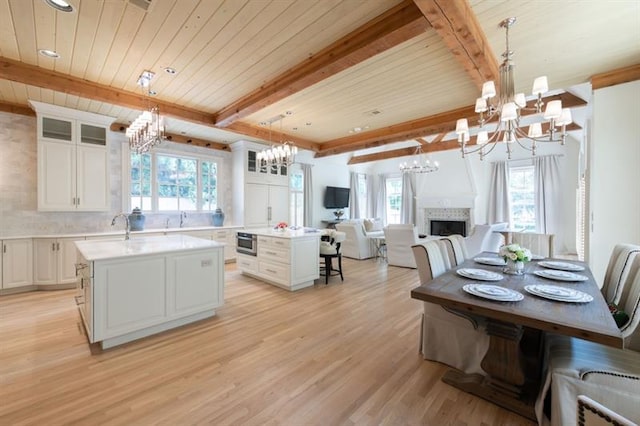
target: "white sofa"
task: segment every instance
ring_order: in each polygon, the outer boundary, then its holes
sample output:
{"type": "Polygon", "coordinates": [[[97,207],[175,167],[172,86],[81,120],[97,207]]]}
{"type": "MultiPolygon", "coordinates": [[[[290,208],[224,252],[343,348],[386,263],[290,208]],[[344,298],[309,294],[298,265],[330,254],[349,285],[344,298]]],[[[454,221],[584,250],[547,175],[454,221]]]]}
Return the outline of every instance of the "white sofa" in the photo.
{"type": "Polygon", "coordinates": [[[341,251],[343,256],[355,259],[366,259],[375,257],[375,247],[372,243],[369,237],[376,236],[384,236],[380,219],[349,219],[335,225],[337,231],[344,232],[346,237],[341,246],[341,251]],[[367,226],[370,230],[366,230],[367,226]]]}

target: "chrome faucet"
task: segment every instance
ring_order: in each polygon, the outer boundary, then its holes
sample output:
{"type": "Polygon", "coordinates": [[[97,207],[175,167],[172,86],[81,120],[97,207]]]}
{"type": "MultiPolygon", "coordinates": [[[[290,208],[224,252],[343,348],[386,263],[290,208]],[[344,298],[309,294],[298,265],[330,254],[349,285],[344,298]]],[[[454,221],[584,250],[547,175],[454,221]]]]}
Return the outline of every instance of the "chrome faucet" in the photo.
{"type": "Polygon", "coordinates": [[[179,227],[182,228],[184,224],[184,220],[187,217],[186,212],[182,211],[180,213],[180,222],[179,227]]]}
{"type": "Polygon", "coordinates": [[[123,217],[125,220],[126,227],[125,232],[126,230],[125,236],[125,240],[129,240],[130,238],[130,222],[127,214],[122,213],[113,217],[112,221],[111,226],[115,226],[117,217],[123,217]]]}

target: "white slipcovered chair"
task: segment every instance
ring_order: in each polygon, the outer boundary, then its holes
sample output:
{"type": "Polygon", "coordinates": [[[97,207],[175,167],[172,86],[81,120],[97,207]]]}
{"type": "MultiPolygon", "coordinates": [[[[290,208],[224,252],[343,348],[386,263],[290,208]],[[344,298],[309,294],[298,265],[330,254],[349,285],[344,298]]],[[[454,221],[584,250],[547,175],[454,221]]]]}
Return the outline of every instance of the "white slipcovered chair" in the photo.
{"type": "Polygon", "coordinates": [[[618,304],[622,295],[623,289],[623,283],[625,283],[631,265],[636,256],[640,256],[640,246],[631,244],[618,244],[613,249],[605,275],[603,284],[601,291],[607,302],[610,303],[618,304]]]}
{"type": "Polygon", "coordinates": [[[639,256],[634,259],[626,279],[619,306],[629,314],[630,319],[621,328],[625,349],[617,349],[576,338],[551,334],[547,336],[545,348],[546,362],[546,370],[543,387],[536,403],[536,413],[540,422],[543,421],[543,407],[547,392],[551,390],[551,425],[576,424],[576,396],[582,394],[596,400],[618,413],[636,422],[640,421],[640,344],[640,260],[639,256]]]}
{"type": "Polygon", "coordinates": [[[423,241],[427,241],[427,238],[419,238],[416,227],[412,224],[390,224],[384,228],[385,243],[386,245],[387,261],[390,266],[397,266],[411,268],[416,268],[416,264],[413,255],[411,247],[423,241]]]}
{"type": "Polygon", "coordinates": [[[472,257],[484,251],[493,252],[498,252],[500,246],[504,244],[504,237],[498,232],[508,228],[508,222],[501,222],[499,223],[480,225],[475,225],[473,232],[469,236],[465,237],[465,244],[468,256],[472,257]]]}
{"type": "MultiPolygon", "coordinates": [[[[489,337],[485,332],[484,324],[479,324],[475,318],[459,313],[445,309],[440,305],[428,302],[423,302],[424,312],[422,319],[421,336],[421,352],[424,358],[443,363],[469,374],[476,373],[484,373],[480,365],[489,345],[489,337]]],[[[445,242],[440,240],[434,240],[411,246],[418,270],[421,285],[428,285],[432,279],[439,276],[447,270],[448,260],[446,254],[445,242]]]]}
{"type": "Polygon", "coordinates": [[[577,425],[582,426],[604,426],[608,425],[623,426],[638,426],[637,423],[633,422],[590,398],[584,395],[578,395],[577,400],[578,417],[577,421],[577,425]]]}
{"type": "Polygon", "coordinates": [[[342,244],[342,252],[343,256],[355,259],[368,259],[376,256],[374,245],[369,238],[371,236],[384,236],[382,229],[378,230],[366,231],[363,219],[354,219],[339,223],[335,225],[336,230],[345,233],[345,239],[342,244]]]}
{"type": "Polygon", "coordinates": [[[514,244],[518,244],[522,247],[529,249],[532,254],[539,255],[548,258],[554,257],[554,234],[545,234],[522,232],[515,232],[511,234],[511,242],[514,244]]]}
{"type": "Polygon", "coordinates": [[[462,264],[468,257],[464,236],[453,234],[455,235],[450,235],[442,239],[447,243],[447,249],[450,261],[452,266],[458,266],[462,264]]]}

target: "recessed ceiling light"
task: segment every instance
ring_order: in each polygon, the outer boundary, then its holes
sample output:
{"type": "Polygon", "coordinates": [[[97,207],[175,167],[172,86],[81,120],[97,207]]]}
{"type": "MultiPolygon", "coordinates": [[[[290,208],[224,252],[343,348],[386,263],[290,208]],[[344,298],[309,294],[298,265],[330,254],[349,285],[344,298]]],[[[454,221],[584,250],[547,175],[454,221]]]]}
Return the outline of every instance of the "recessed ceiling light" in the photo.
{"type": "Polygon", "coordinates": [[[165,67],[164,70],[167,73],[171,75],[174,75],[178,72],[173,68],[169,67],[165,67]]]}
{"type": "Polygon", "coordinates": [[[310,122],[306,122],[306,124],[305,122],[306,126],[310,126],[313,124],[310,122]]]}
{"type": "Polygon", "coordinates": [[[287,111],[284,113],[287,115],[292,115],[293,113],[293,111],[289,111],[291,110],[287,111]]]}
{"type": "Polygon", "coordinates": [[[148,93],[150,96],[154,96],[158,94],[157,93],[155,90],[149,90],[148,93]]]}
{"type": "Polygon", "coordinates": [[[56,59],[60,58],[60,54],[52,50],[46,49],[39,49],[38,52],[42,55],[49,58],[56,59]]]}
{"type": "Polygon", "coordinates": [[[44,0],[46,4],[58,10],[65,12],[72,12],[73,10],[73,6],[67,2],[63,0],[44,0]]]}

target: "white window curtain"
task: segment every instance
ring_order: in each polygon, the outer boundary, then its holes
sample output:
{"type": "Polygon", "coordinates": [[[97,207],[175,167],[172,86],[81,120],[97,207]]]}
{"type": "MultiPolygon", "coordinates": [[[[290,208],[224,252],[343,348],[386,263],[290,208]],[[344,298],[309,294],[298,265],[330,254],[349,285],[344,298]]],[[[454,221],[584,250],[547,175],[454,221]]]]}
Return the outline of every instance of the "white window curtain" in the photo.
{"type": "Polygon", "coordinates": [[[301,164],[303,175],[303,226],[309,227],[313,226],[313,204],[312,165],[308,164],[301,164]]]}
{"type": "MultiPolygon", "coordinates": [[[[561,211],[560,205],[561,197],[560,167],[558,156],[543,156],[534,158],[534,177],[536,229],[538,233],[553,234],[558,234],[560,227],[558,222],[561,211]]],[[[561,241],[557,236],[555,241],[561,241]]]]}
{"type": "Polygon", "coordinates": [[[508,167],[505,161],[491,163],[491,174],[489,192],[488,224],[494,223],[507,222],[511,225],[510,211],[511,211],[510,205],[508,173],[508,167]]]}
{"type": "Polygon", "coordinates": [[[350,192],[349,196],[350,212],[350,218],[355,219],[361,218],[361,209],[359,201],[358,192],[358,173],[354,172],[350,172],[350,192]]]}
{"type": "Polygon", "coordinates": [[[376,209],[374,217],[379,218],[385,226],[387,224],[386,209],[386,174],[379,174],[377,180],[378,188],[376,200],[376,209]]]}
{"type": "Polygon", "coordinates": [[[411,173],[403,173],[402,178],[402,188],[401,211],[401,220],[403,224],[414,224],[415,220],[415,175],[411,173]]]}

